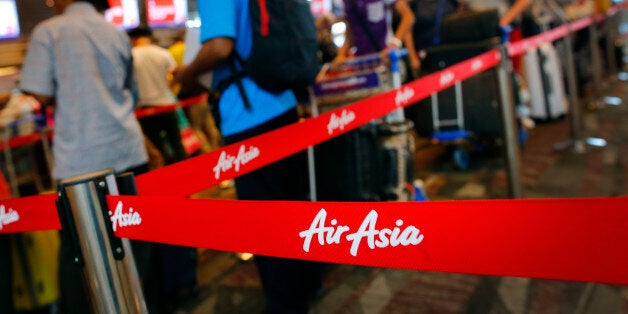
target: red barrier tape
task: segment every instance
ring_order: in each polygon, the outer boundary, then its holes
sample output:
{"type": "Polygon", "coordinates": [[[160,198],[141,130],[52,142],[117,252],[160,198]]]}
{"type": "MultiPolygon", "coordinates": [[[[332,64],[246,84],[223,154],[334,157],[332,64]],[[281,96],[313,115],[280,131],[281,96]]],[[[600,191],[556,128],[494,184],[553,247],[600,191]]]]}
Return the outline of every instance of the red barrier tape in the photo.
{"type": "Polygon", "coordinates": [[[614,7],[608,11],[606,15],[602,14],[598,14],[594,16],[582,18],[540,34],[523,40],[507,44],[508,51],[508,55],[512,57],[520,55],[531,49],[537,48],[542,44],[554,41],[566,36],[571,32],[578,31],[587,27],[594,23],[598,23],[606,19],[606,16],[610,16],[616,14],[620,10],[628,7],[626,4],[614,7]]]}
{"type": "Polygon", "coordinates": [[[400,88],[376,95],[310,119],[275,130],[225,147],[218,150],[141,175],[137,179],[139,195],[162,195],[187,196],[215,185],[224,180],[230,179],[257,169],[305,149],[309,146],[318,144],[363,125],[374,119],[379,118],[395,110],[409,105],[427,97],[431,94],[451,86],[457,81],[461,81],[495,66],[500,62],[499,51],[493,50],[481,55],[452,66],[444,70],[404,85],[400,88]],[[177,184],[165,184],[175,179],[177,184]],[[277,145],[277,143],[291,143],[288,145],[277,145]]]}
{"type": "Polygon", "coordinates": [[[137,109],[135,112],[136,118],[140,119],[145,117],[172,111],[173,111],[179,108],[183,108],[194,105],[207,100],[208,96],[205,94],[200,95],[184,99],[173,104],[167,105],[156,106],[144,107],[137,109]]]}
{"type": "Polygon", "coordinates": [[[57,198],[57,194],[44,194],[42,195],[18,198],[0,201],[0,233],[11,233],[46,230],[60,230],[61,228],[56,208],[55,202],[57,198]]]}
{"type": "MultiPolygon", "coordinates": [[[[25,145],[32,144],[36,143],[41,140],[42,137],[41,133],[30,133],[32,134],[23,135],[10,138],[8,142],[8,146],[10,149],[14,149],[25,145]]],[[[0,150],[4,150],[6,146],[4,142],[0,142],[0,150]]]]}
{"type": "Polygon", "coordinates": [[[565,37],[569,33],[569,29],[566,24],[551,30],[535,36],[526,39],[511,43],[507,44],[508,51],[508,55],[512,57],[520,55],[526,52],[527,50],[534,49],[545,43],[551,42],[560,38],[565,37]]]}
{"type": "Polygon", "coordinates": [[[114,208],[112,221],[119,237],[228,251],[356,265],[503,276],[512,276],[619,284],[628,285],[628,252],[624,247],[628,240],[628,198],[557,199],[362,203],[238,201],[151,197],[109,196],[109,208],[114,208]]]}

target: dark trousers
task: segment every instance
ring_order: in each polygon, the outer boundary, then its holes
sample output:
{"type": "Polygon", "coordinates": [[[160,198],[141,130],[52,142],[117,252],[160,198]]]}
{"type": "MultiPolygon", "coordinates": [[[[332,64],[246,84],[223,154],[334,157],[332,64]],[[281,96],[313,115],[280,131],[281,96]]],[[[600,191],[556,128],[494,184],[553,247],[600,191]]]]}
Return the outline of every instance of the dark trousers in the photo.
{"type": "MultiPolygon", "coordinates": [[[[256,255],[255,260],[260,276],[265,296],[267,313],[307,313],[310,300],[321,287],[321,264],[313,262],[256,255]]],[[[235,179],[237,198],[243,200],[307,200],[308,188],[307,160],[305,152],[300,152],[235,179]]],[[[298,115],[295,109],[290,111],[264,124],[234,135],[225,137],[225,143],[231,144],[242,140],[298,121],[298,115]]]]}
{"type": "Polygon", "coordinates": [[[164,113],[141,118],[139,121],[144,133],[162,154],[165,160],[169,163],[180,161],[186,159],[187,155],[183,146],[181,135],[176,112],[174,111],[164,113]],[[169,154],[169,148],[172,152],[171,158],[168,158],[169,154]]]}
{"type": "Polygon", "coordinates": [[[0,274],[2,274],[3,279],[0,280],[0,313],[13,313],[14,311],[12,301],[13,303],[12,278],[12,262],[11,255],[10,236],[7,234],[0,234],[0,274]]]}

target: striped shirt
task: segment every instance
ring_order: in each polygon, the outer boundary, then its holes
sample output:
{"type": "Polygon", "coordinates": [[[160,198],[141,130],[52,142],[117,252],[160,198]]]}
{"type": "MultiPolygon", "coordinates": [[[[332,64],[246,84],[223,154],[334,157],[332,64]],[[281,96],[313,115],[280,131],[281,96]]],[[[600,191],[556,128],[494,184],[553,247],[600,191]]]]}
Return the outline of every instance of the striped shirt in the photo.
{"type": "Polygon", "coordinates": [[[24,91],[56,98],[55,113],[55,129],[53,141],[54,168],[53,173],[54,179],[63,179],[77,175],[113,167],[118,171],[141,165],[148,161],[140,126],[134,115],[134,104],[132,96],[133,82],[133,68],[130,42],[126,34],[109,23],[88,2],[76,2],[67,7],[63,14],[44,21],[36,27],[32,34],[22,72],[20,87],[24,91]]]}

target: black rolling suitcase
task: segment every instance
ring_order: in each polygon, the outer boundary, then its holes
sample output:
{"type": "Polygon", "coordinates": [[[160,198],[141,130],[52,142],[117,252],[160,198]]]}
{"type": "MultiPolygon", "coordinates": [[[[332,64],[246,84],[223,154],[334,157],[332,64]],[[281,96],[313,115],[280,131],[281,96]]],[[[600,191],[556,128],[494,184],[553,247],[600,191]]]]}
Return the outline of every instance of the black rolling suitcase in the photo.
{"type": "MultiPolygon", "coordinates": [[[[499,111],[499,103],[497,78],[495,69],[489,69],[462,82],[462,101],[464,108],[464,124],[467,130],[472,131],[476,137],[494,138],[501,136],[501,127],[499,111]]],[[[426,56],[421,64],[425,75],[442,70],[450,66],[493,49],[501,41],[497,36],[485,41],[474,43],[450,44],[426,48],[426,56]]],[[[405,112],[407,117],[414,122],[415,129],[421,137],[430,137],[433,133],[433,115],[431,105],[431,99],[428,98],[406,108],[405,112]]],[[[438,92],[439,115],[443,118],[456,117],[455,96],[454,87],[438,92]]]]}
{"type": "Polygon", "coordinates": [[[380,178],[380,167],[381,163],[378,152],[378,142],[377,127],[373,124],[369,124],[320,144],[314,147],[315,157],[317,189],[317,198],[321,200],[344,201],[381,201],[378,192],[378,182],[380,178]]]}
{"type": "Polygon", "coordinates": [[[409,132],[412,124],[406,123],[372,123],[315,146],[315,152],[317,195],[318,200],[345,201],[404,201],[411,200],[413,191],[408,187],[413,181],[414,139],[409,132]]]}

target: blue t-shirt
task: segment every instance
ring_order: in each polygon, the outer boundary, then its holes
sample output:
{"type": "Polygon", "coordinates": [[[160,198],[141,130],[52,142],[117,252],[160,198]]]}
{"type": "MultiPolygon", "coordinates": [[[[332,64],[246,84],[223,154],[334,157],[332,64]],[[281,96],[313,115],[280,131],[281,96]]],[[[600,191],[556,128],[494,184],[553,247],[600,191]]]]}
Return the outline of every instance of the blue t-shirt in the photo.
{"type": "MultiPolygon", "coordinates": [[[[242,82],[251,105],[250,109],[246,108],[236,84],[231,84],[223,93],[220,100],[219,107],[221,118],[221,131],[223,136],[233,135],[264,123],[284,113],[288,110],[296,106],[296,99],[292,91],[288,90],[280,93],[274,94],[260,88],[249,78],[244,78],[242,82]]],[[[235,50],[245,59],[249,56],[252,43],[252,29],[248,7],[248,0],[210,1],[205,0],[196,2],[202,23],[199,41],[203,42],[218,37],[227,37],[235,40],[235,50]]],[[[226,63],[216,68],[213,75],[213,82],[215,89],[219,82],[233,74],[226,63]]]]}

